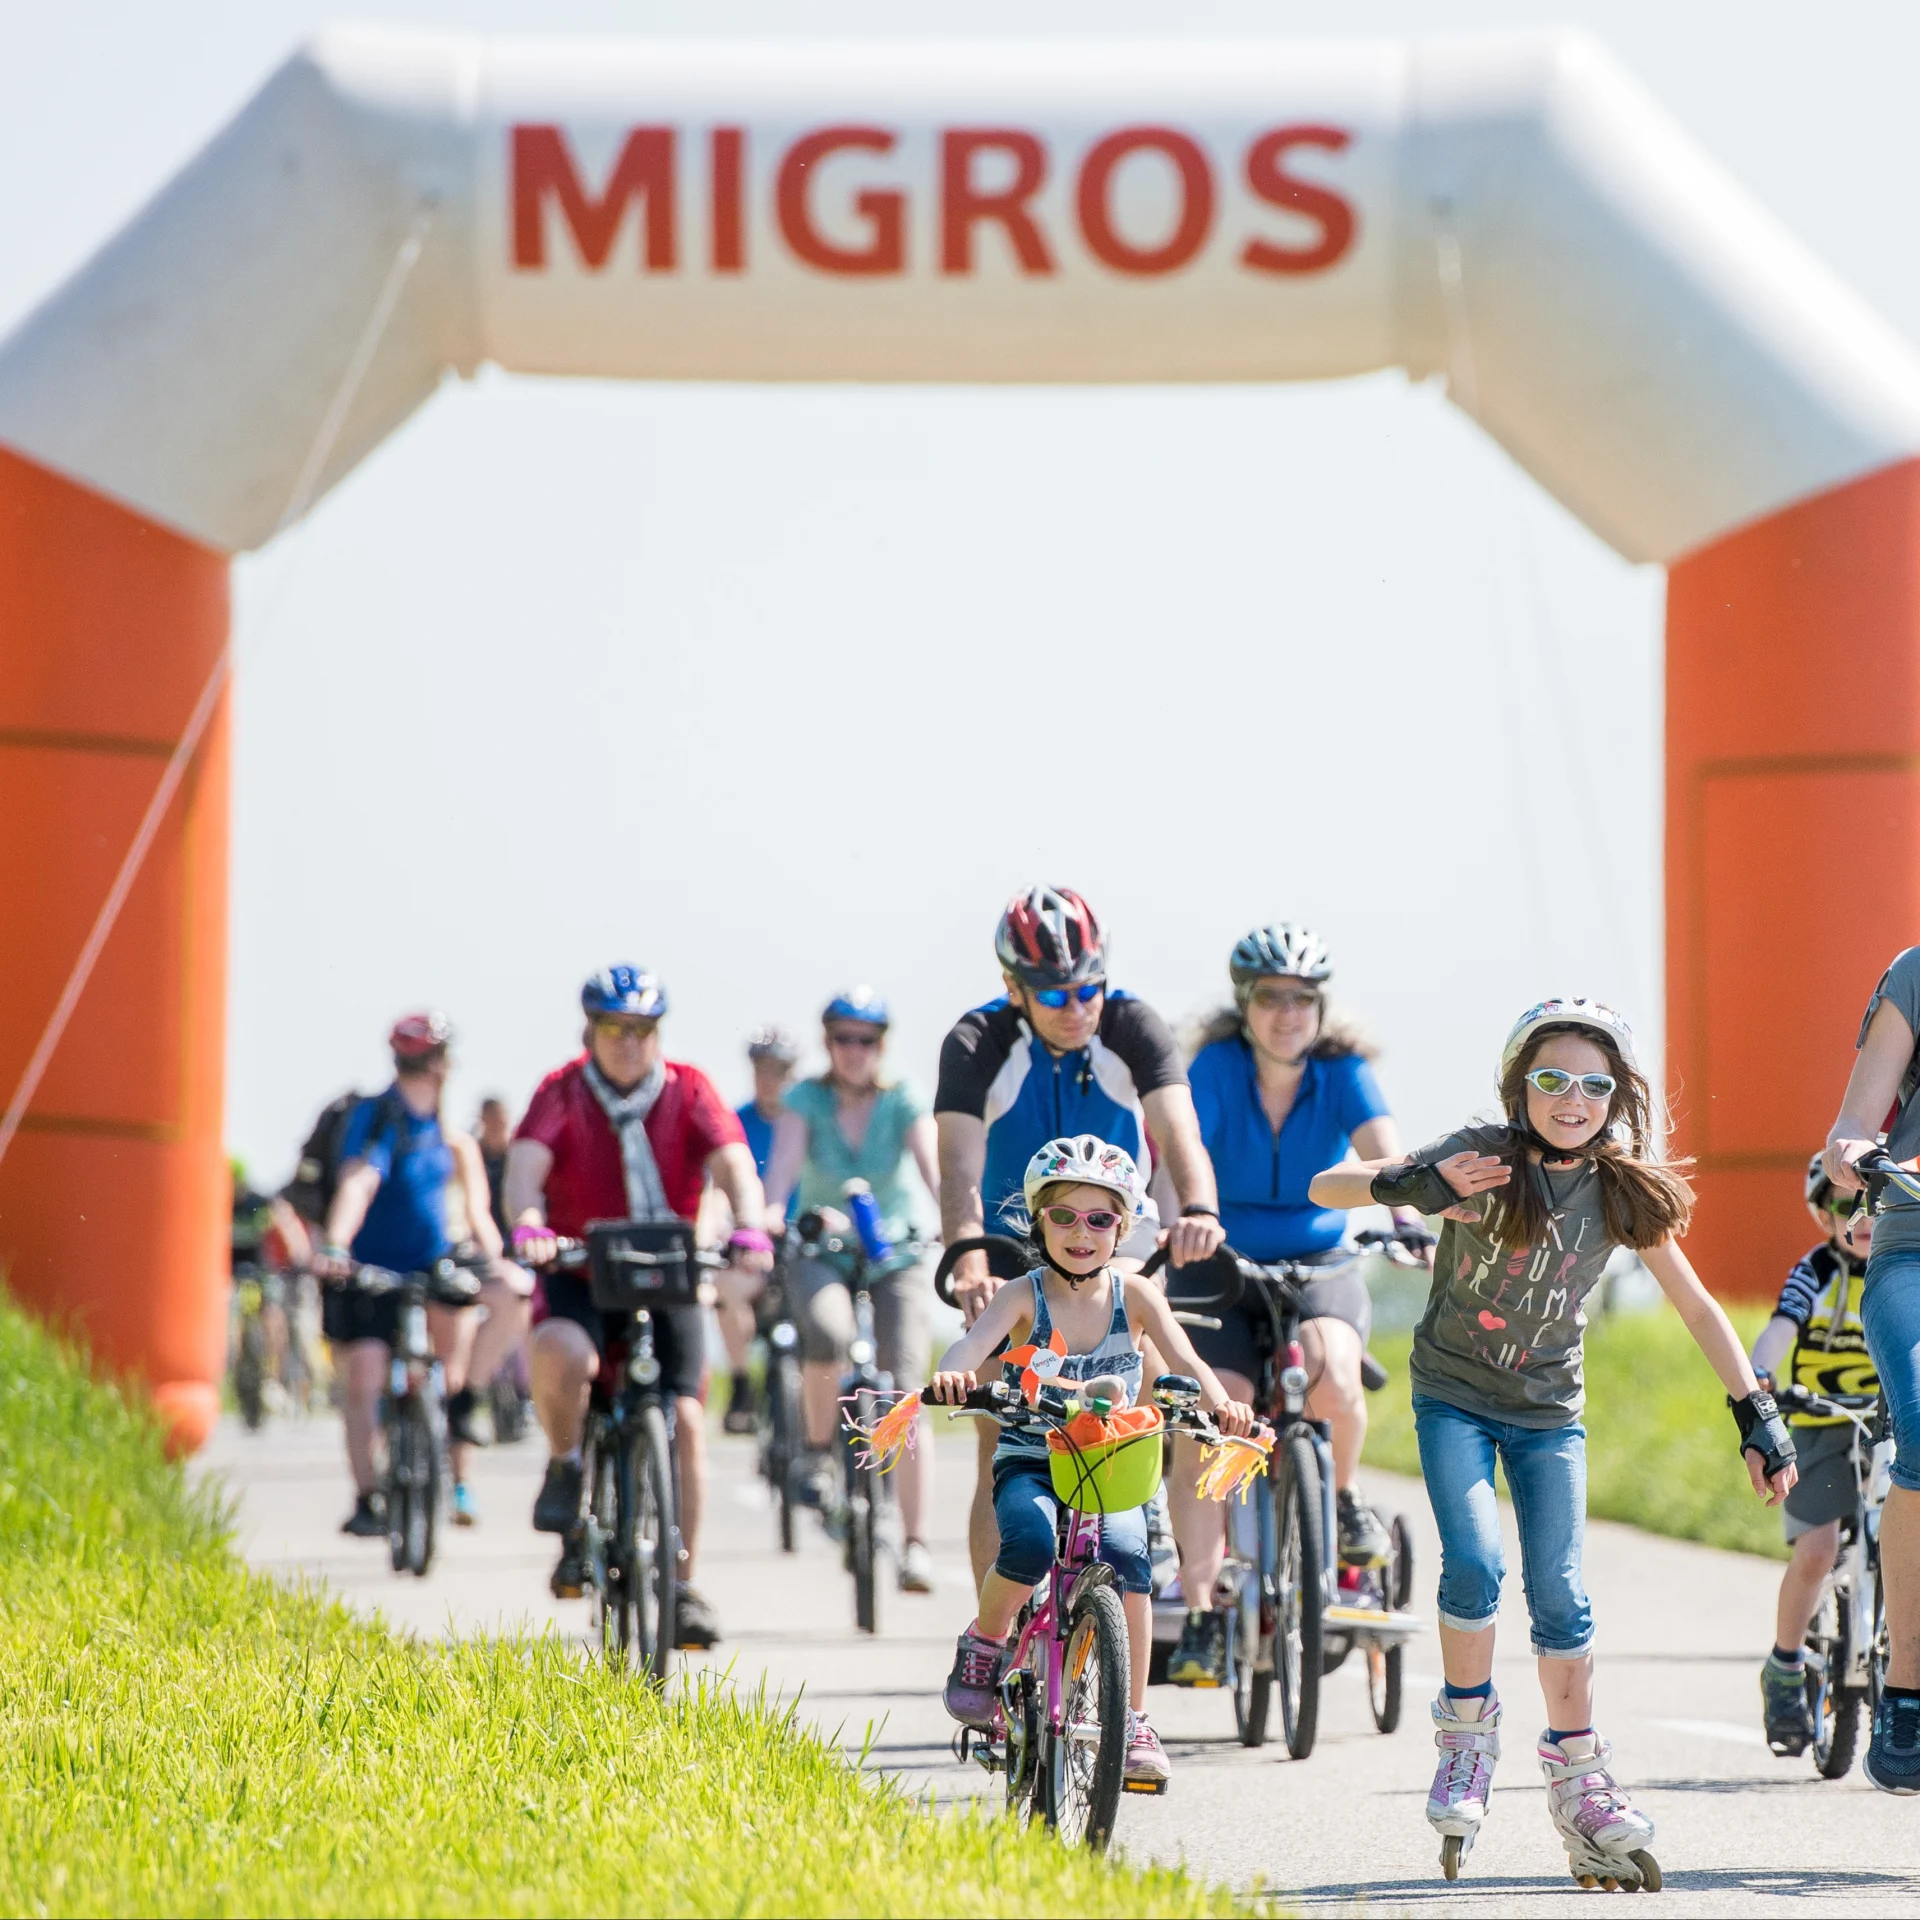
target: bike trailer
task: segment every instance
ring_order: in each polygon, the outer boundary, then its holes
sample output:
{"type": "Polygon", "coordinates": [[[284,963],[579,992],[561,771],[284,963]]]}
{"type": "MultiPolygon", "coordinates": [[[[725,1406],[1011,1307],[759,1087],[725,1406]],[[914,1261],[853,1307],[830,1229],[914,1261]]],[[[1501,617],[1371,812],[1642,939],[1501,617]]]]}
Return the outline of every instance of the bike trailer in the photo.
{"type": "Polygon", "coordinates": [[[1160,1489],[1163,1469],[1163,1416],[1153,1407],[1138,1407],[1104,1417],[1085,1411],[1063,1428],[1048,1432],[1049,1469],[1055,1495],[1068,1507],[1087,1513],[1120,1512],[1146,1505],[1160,1489]]]}
{"type": "Polygon", "coordinates": [[[699,1277],[692,1226],[685,1222],[602,1221],[589,1223],[586,1234],[591,1303],[602,1312],[627,1313],[698,1304],[699,1277]]]}

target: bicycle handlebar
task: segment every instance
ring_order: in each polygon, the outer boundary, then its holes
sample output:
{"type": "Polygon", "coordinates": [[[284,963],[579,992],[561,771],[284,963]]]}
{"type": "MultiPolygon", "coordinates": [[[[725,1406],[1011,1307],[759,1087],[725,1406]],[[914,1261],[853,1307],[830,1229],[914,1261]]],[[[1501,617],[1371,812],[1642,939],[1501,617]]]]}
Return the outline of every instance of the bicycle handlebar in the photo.
{"type": "MultiPolygon", "coordinates": [[[[973,1414],[991,1417],[1004,1427],[1038,1426],[1063,1429],[1084,1407],[1068,1395],[1061,1406],[1030,1405],[1016,1387],[998,1381],[975,1386],[956,1405],[931,1399],[931,1381],[922,1392],[928,1407],[944,1407],[952,1414],[973,1414]]],[[[1268,1421],[1257,1421],[1250,1437],[1224,1435],[1211,1415],[1195,1407],[1158,1407],[1167,1431],[1189,1434],[1207,1444],[1254,1444],[1259,1437],[1274,1438],[1274,1429],[1268,1421]]]]}
{"type": "Polygon", "coordinates": [[[1777,1401],[1826,1416],[1844,1418],[1864,1431],[1874,1423],[1866,1415],[1869,1410],[1877,1412],[1881,1395],[1823,1395],[1795,1382],[1779,1390],[1775,1396],[1777,1401]]]}
{"type": "Polygon", "coordinates": [[[1888,1184],[1896,1186],[1911,1199],[1920,1200],[1920,1175],[1903,1167],[1883,1148],[1877,1147],[1854,1163],[1855,1170],[1867,1183],[1868,1205],[1877,1207],[1880,1195],[1888,1184]]]}
{"type": "Polygon", "coordinates": [[[1021,1241],[1005,1234],[983,1234],[959,1239],[945,1248],[936,1267],[933,1282],[936,1296],[949,1307],[958,1307],[951,1284],[951,1277],[961,1258],[975,1252],[985,1253],[992,1277],[1003,1282],[1021,1277],[1027,1272],[1030,1264],[1027,1249],[1021,1241]]]}
{"type": "Polygon", "coordinates": [[[405,1274],[371,1264],[358,1264],[343,1285],[372,1297],[381,1297],[417,1284],[429,1300],[442,1305],[461,1307],[474,1305],[481,1293],[480,1283],[463,1267],[450,1258],[436,1263],[434,1267],[405,1274]]]}
{"type": "MultiPolygon", "coordinates": [[[[720,1270],[729,1264],[724,1255],[705,1248],[694,1248],[685,1256],[678,1252],[659,1254],[634,1249],[614,1248],[607,1256],[612,1263],[646,1269],[677,1266],[688,1257],[696,1267],[708,1270],[720,1270]]],[[[550,1271],[579,1271],[589,1265],[589,1246],[585,1240],[569,1236],[554,1235],[556,1250],[554,1258],[540,1269],[550,1271]]]]}

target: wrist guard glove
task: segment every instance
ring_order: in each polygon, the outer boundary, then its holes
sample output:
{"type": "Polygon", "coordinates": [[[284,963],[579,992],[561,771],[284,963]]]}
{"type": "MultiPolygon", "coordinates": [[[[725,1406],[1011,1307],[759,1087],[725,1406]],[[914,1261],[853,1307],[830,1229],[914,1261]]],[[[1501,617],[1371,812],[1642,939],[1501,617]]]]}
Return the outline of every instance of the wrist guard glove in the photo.
{"type": "Polygon", "coordinates": [[[1383,1170],[1375,1175],[1370,1184],[1370,1193],[1375,1202],[1388,1207],[1410,1206],[1427,1215],[1438,1214],[1462,1202],[1460,1197],[1434,1165],[1415,1164],[1383,1170]]]}
{"type": "Polygon", "coordinates": [[[1732,1411],[1740,1434],[1741,1453],[1751,1452],[1760,1455],[1764,1477],[1769,1478],[1796,1460],[1796,1446],[1771,1393],[1762,1388],[1738,1400],[1728,1397],[1727,1404],[1732,1411]]]}
{"type": "Polygon", "coordinates": [[[1422,1225],[1396,1221],[1393,1228],[1394,1238],[1405,1248],[1413,1252],[1421,1253],[1437,1244],[1436,1236],[1422,1225]]]}

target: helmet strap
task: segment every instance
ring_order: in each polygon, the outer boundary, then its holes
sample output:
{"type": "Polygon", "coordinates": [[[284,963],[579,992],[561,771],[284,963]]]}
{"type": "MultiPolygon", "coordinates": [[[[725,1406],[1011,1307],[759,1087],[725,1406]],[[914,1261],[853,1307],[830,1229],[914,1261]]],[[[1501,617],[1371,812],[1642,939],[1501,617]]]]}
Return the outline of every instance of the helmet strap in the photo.
{"type": "Polygon", "coordinates": [[[1043,1262],[1057,1273],[1074,1289],[1095,1277],[1103,1268],[1105,1263],[1089,1272],[1081,1273],[1068,1268],[1053,1256],[1045,1238],[1044,1231],[1036,1228],[1036,1243],[1043,1262]]]}

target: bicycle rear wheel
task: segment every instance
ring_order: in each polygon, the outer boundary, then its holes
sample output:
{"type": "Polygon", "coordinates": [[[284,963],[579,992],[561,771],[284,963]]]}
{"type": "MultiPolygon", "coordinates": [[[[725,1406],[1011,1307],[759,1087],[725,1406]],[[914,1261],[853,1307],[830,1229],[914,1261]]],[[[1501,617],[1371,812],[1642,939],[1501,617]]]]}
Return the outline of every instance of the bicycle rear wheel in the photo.
{"type": "Polygon", "coordinates": [[[1103,1853],[1110,1839],[1123,1787],[1128,1726],[1129,1654],[1126,1620],[1119,1592],[1104,1584],[1085,1594],[1069,1619],[1062,1668],[1061,1727],[1046,1734],[1039,1785],[1044,1819],[1064,1840],[1103,1853]]]}
{"type": "Polygon", "coordinates": [[[655,1404],[640,1408],[636,1431],[626,1452],[633,1478],[632,1506],[631,1587],[634,1598],[634,1657],[636,1664],[658,1682],[666,1681],[676,1640],[677,1531],[675,1517],[673,1461],[664,1411],[655,1404]]]}
{"type": "MultiPolygon", "coordinates": [[[[863,1465],[860,1456],[865,1447],[849,1433],[842,1440],[848,1500],[847,1566],[853,1577],[857,1630],[869,1634],[877,1633],[877,1475],[872,1465],[863,1465]]],[[[863,1390],[856,1397],[855,1417],[869,1430],[877,1413],[872,1392],[863,1390]]]]}
{"type": "Polygon", "coordinates": [[[265,1420],[264,1386],[266,1375],[266,1344],[264,1327],[257,1311],[242,1315],[233,1373],[235,1394],[243,1420],[249,1430],[258,1431],[265,1420]]]}
{"type": "Polygon", "coordinates": [[[1277,1536],[1275,1665],[1279,1682],[1284,1737],[1290,1756],[1300,1760],[1310,1755],[1315,1741],[1322,1669],[1325,1548],[1321,1481],[1317,1454],[1305,1434],[1294,1433],[1279,1451],[1273,1492],[1277,1536]]]}
{"type": "Polygon", "coordinates": [[[769,1360],[766,1396],[770,1423],[767,1472],[776,1500],[779,1546],[784,1553],[796,1552],[796,1523],[798,1507],[799,1477],[804,1470],[805,1452],[803,1436],[799,1370],[790,1353],[776,1349],[769,1360]]]}

